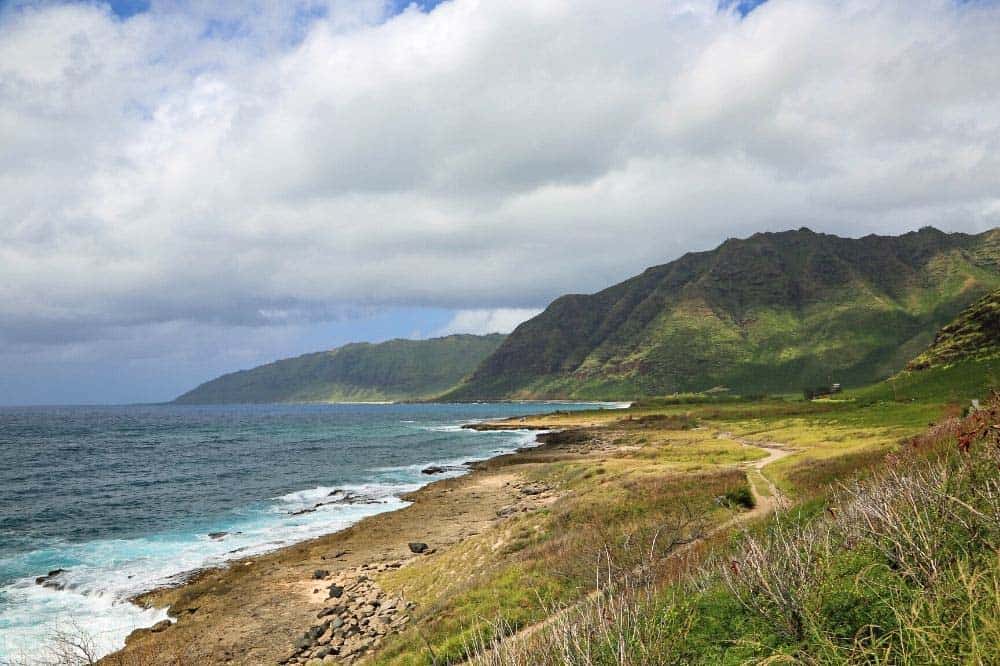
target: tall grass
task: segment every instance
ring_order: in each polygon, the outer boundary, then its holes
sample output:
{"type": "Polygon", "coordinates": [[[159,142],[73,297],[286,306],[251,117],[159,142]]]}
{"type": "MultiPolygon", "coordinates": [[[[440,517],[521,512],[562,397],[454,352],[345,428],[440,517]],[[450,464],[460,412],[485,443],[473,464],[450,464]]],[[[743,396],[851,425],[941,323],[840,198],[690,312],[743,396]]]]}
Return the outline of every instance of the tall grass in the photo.
{"type": "Polygon", "coordinates": [[[698,567],[676,580],[630,575],[631,569],[618,569],[619,576],[601,581],[600,591],[581,604],[555,613],[551,620],[525,635],[476,645],[473,663],[482,666],[542,664],[596,665],[793,663],[812,664],[1000,664],[1000,399],[994,398],[987,409],[962,420],[952,419],[911,440],[863,478],[839,483],[824,499],[780,515],[711,550],[698,567]]]}

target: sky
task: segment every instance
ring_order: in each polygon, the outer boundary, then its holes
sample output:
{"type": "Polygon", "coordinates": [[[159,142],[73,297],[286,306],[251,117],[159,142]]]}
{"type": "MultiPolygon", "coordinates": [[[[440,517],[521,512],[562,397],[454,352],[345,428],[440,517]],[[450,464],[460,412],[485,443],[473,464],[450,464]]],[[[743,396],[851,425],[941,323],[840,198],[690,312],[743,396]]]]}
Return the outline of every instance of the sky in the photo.
{"type": "Polygon", "coordinates": [[[1000,225],[1000,5],[986,0],[640,0],[623,4],[597,0],[455,0],[408,3],[397,0],[115,0],[112,4],[50,0],[0,0],[0,404],[128,403],[166,400],[223,372],[354,341],[510,330],[560,294],[595,291],[692,250],[710,249],[727,238],[798,227],[850,236],[900,233],[926,225],[973,233],[1000,225]]]}

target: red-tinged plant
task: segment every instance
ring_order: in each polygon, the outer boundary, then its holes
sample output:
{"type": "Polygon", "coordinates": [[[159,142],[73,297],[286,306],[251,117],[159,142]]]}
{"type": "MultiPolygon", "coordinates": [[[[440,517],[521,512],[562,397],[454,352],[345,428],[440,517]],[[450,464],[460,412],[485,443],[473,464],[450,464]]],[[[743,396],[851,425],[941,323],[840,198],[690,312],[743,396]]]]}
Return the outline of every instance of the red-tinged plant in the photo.
{"type": "Polygon", "coordinates": [[[962,423],[962,427],[957,437],[958,449],[964,453],[968,453],[973,443],[983,441],[995,447],[1000,448],[1000,392],[993,390],[986,406],[972,412],[962,423]]]}

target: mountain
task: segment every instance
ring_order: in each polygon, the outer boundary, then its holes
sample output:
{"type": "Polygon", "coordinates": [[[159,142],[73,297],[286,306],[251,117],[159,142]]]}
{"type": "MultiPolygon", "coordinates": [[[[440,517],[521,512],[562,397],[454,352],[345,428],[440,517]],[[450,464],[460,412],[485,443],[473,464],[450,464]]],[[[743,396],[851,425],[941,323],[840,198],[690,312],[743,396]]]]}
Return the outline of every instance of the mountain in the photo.
{"type": "Polygon", "coordinates": [[[418,341],[397,339],[377,344],[353,343],[335,349],[277,361],[251,369],[224,375],[203,384],[177,398],[174,402],[182,404],[225,404],[291,402],[379,401],[428,398],[447,391],[472,372],[481,361],[498,348],[505,336],[493,335],[457,335],[418,341]]]}
{"type": "Polygon", "coordinates": [[[1000,356],[1000,289],[990,293],[967,308],[952,322],[941,329],[930,347],[907,365],[907,370],[922,370],[951,364],[963,361],[988,359],[1000,356]]]}
{"type": "Polygon", "coordinates": [[[592,295],[569,295],[558,298],[541,314],[519,326],[492,355],[485,359],[468,381],[444,397],[455,400],[499,398],[593,398],[620,399],[724,387],[743,393],[800,391],[802,387],[837,382],[852,386],[884,378],[899,370],[931,342],[936,331],[984,293],[1000,287],[1000,229],[977,235],[947,234],[929,227],[897,237],[871,235],[855,240],[802,229],[729,240],[714,250],[689,254],[592,295]]]}

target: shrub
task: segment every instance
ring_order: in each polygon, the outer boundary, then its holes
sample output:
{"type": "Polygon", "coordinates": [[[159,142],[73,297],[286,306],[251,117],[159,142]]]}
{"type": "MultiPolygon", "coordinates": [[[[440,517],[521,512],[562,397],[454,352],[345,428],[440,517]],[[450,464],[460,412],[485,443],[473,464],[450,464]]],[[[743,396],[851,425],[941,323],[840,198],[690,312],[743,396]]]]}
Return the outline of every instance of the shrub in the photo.
{"type": "Polygon", "coordinates": [[[754,508],[755,502],[753,495],[748,486],[741,486],[739,488],[727,491],[723,497],[723,502],[726,506],[733,507],[742,507],[748,509],[754,508]]]}

